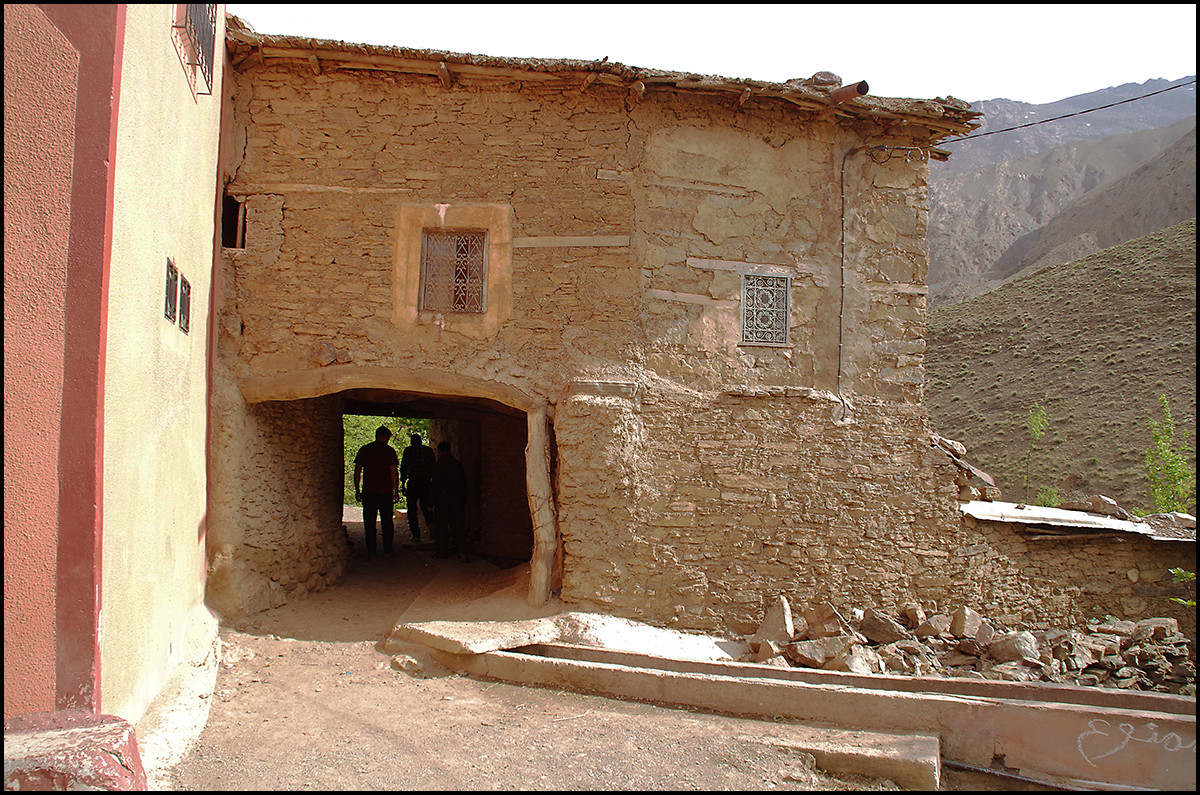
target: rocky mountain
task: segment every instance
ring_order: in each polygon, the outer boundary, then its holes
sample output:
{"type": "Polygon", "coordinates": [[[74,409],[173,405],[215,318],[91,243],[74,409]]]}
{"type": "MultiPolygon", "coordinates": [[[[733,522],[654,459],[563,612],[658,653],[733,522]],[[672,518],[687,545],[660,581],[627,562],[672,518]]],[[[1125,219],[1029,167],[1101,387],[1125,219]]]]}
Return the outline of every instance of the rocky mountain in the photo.
{"type": "Polygon", "coordinates": [[[1060,263],[1178,222],[1196,214],[1195,167],[1195,115],[1169,126],[1065,144],[1044,153],[988,165],[975,170],[937,173],[931,181],[929,234],[931,306],[956,301],[996,288],[1005,278],[1045,257],[1060,263]]]}
{"type": "MultiPolygon", "coordinates": [[[[1069,261],[1118,243],[1148,234],[1196,215],[1196,130],[1193,116],[1188,131],[1159,154],[1124,176],[1090,191],[1037,230],[1017,240],[996,262],[993,272],[1006,276],[1021,271],[1069,261]]],[[[1174,132],[1180,125],[1176,125],[1166,129],[1174,132]]]]}
{"type": "Polygon", "coordinates": [[[948,163],[935,163],[930,174],[929,262],[930,306],[961,300],[996,288],[1005,278],[1042,260],[1059,263],[1195,216],[1194,139],[1196,105],[1194,76],[1174,81],[1158,80],[1120,86],[1041,105],[999,99],[974,103],[972,108],[984,113],[982,128],[971,136],[945,145],[953,153],[948,163]],[[1096,192],[1111,186],[1106,200],[1095,199],[1096,192]],[[1070,209],[1070,215],[1054,225],[1050,223],[1070,209]],[[1089,222],[1090,212],[1104,212],[1089,222]]]}
{"type": "Polygon", "coordinates": [[[992,164],[1045,152],[1071,142],[1102,139],[1115,135],[1169,126],[1182,119],[1196,114],[1196,98],[1195,75],[1171,81],[1160,79],[1128,84],[1087,93],[1040,105],[1006,99],[995,99],[973,102],[971,109],[983,113],[982,126],[969,137],[958,142],[948,142],[945,147],[954,153],[948,162],[934,164],[935,172],[970,171],[992,164]],[[996,132],[1060,116],[1069,117],[1047,124],[1041,124],[1003,133],[996,132]],[[1075,116],[1082,111],[1112,105],[1101,110],[1075,116]],[[1126,102],[1138,97],[1148,98],[1126,102]]]}
{"type": "Polygon", "coordinates": [[[1161,421],[1159,395],[1168,397],[1177,429],[1177,444],[1190,446],[1189,464],[1195,469],[1196,411],[1196,221],[1192,219],[1064,264],[1051,265],[1029,275],[1018,275],[993,291],[956,303],[934,307],[929,314],[925,397],[935,432],[966,444],[968,460],[994,477],[1007,501],[1031,501],[1042,486],[1058,489],[1062,497],[1104,493],[1131,511],[1150,509],[1144,455],[1151,441],[1150,421],[1161,421]],[[1045,409],[1050,423],[1045,436],[1034,445],[1025,420],[1036,403],[1045,409]],[[1025,486],[1026,464],[1031,475],[1028,495],[1025,486]]]}

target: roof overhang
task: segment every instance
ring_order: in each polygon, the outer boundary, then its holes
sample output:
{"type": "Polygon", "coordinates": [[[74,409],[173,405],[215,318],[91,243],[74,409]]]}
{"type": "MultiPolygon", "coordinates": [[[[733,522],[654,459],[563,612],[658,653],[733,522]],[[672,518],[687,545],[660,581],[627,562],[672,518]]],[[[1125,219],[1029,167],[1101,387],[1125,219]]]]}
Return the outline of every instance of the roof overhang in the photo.
{"type": "MultiPolygon", "coordinates": [[[[509,58],[358,44],[300,37],[263,35],[249,30],[233,16],[227,26],[226,45],[234,70],[241,73],[260,65],[293,64],[318,75],[329,69],[368,70],[424,75],[448,88],[464,82],[527,83],[585,92],[592,85],[618,86],[639,98],[657,91],[725,96],[737,110],[764,103],[790,110],[842,121],[874,121],[892,133],[909,135],[932,144],[976,130],[980,113],[971,110],[969,103],[950,97],[934,99],[896,99],[840,93],[841,82],[822,72],[812,78],[777,83],[629,67],[616,62],[509,58]]],[[[944,160],[947,152],[931,147],[930,156],[944,160]]]]}

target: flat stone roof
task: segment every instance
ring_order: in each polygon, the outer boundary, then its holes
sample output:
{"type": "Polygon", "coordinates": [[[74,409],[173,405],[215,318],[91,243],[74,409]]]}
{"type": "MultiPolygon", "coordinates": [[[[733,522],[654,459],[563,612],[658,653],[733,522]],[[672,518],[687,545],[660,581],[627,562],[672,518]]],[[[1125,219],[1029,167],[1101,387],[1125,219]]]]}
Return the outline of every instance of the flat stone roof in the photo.
{"type": "Polygon", "coordinates": [[[317,75],[328,69],[360,69],[430,75],[448,88],[458,82],[498,81],[534,83],[584,91],[594,84],[621,87],[639,96],[660,91],[727,96],[739,108],[765,103],[817,115],[827,114],[833,118],[879,122],[892,131],[928,138],[931,143],[966,134],[979,126],[975,120],[983,114],[971,110],[968,102],[950,97],[931,99],[882,98],[868,94],[840,100],[830,93],[843,86],[840,77],[824,72],[782,83],[632,67],[605,59],[596,61],[502,57],[372,45],[290,36],[265,35],[251,31],[238,17],[228,17],[226,44],[235,71],[242,72],[259,64],[291,63],[312,68],[317,75]]]}

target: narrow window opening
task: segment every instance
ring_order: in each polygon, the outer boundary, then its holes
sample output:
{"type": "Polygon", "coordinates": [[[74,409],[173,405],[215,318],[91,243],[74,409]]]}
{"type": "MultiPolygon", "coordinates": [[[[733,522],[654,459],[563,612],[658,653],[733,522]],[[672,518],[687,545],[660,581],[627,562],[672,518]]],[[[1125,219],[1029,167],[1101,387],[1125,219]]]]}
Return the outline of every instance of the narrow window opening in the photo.
{"type": "Polygon", "coordinates": [[[165,309],[164,313],[166,318],[173,323],[176,321],[179,278],[179,273],[174,263],[169,258],[167,262],[165,292],[165,309]]]}
{"type": "Polygon", "coordinates": [[[233,196],[225,195],[223,199],[222,218],[222,247],[244,249],[245,245],[246,217],[244,203],[233,196]]]}

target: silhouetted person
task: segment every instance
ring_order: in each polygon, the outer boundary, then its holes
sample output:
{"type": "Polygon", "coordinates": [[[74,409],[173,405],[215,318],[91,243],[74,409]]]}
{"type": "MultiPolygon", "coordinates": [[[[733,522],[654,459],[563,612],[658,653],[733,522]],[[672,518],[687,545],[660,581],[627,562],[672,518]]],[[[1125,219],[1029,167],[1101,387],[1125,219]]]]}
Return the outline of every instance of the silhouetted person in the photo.
{"type": "Polygon", "coordinates": [[[388,442],[392,434],[384,425],[376,430],[376,440],[360,448],[355,457],[354,480],[356,497],[363,505],[364,534],[368,560],[374,559],[376,554],[375,520],[378,512],[382,533],[384,554],[391,554],[393,549],[394,529],[393,516],[395,503],[399,498],[398,456],[388,442]]]}
{"type": "Polygon", "coordinates": [[[413,433],[410,437],[410,444],[403,452],[400,467],[400,477],[406,496],[409,528],[413,541],[421,541],[419,514],[424,514],[426,527],[433,531],[432,513],[431,480],[436,460],[435,452],[422,442],[422,435],[413,433]]]}
{"type": "Polygon", "coordinates": [[[467,481],[463,465],[451,454],[449,442],[439,442],[437,450],[437,458],[433,472],[431,487],[434,507],[436,558],[446,558],[456,555],[466,559],[465,538],[465,508],[467,496],[467,481]]]}

